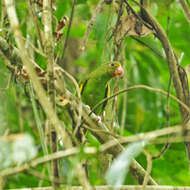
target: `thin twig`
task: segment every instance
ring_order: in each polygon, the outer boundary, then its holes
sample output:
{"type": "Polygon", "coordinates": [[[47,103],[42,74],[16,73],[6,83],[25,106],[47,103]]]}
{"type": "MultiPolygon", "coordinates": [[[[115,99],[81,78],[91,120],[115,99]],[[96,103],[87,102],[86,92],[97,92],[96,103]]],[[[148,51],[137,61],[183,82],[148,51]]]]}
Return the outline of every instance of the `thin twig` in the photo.
{"type": "MultiPolygon", "coordinates": [[[[125,127],[126,120],[127,114],[127,108],[128,110],[127,102],[127,98],[128,94],[126,92],[123,97],[123,106],[122,110],[121,125],[121,130],[120,134],[123,135],[125,127]]],[[[129,73],[127,69],[126,68],[125,74],[123,78],[123,87],[126,88],[128,87],[127,74],[129,73]]],[[[126,66],[125,62],[126,64],[125,49],[126,48],[122,48],[122,56],[121,56],[123,64],[124,64],[124,68],[126,66]]]]}
{"type": "MultiPolygon", "coordinates": [[[[143,20],[140,15],[138,15],[135,11],[130,5],[128,2],[128,0],[124,0],[126,4],[128,9],[132,12],[132,14],[142,22],[145,26],[151,30],[152,30],[152,26],[148,23],[143,20]]],[[[137,4],[142,7],[139,3],[137,4]]]]}
{"type": "MultiPolygon", "coordinates": [[[[123,89],[108,97],[103,99],[93,107],[93,108],[89,115],[95,110],[102,104],[106,101],[107,101],[113,98],[118,95],[123,93],[129,91],[136,89],[145,89],[151,91],[160,93],[167,96],[168,94],[169,93],[165,91],[161,89],[153,88],[149,86],[143,85],[136,85],[131,87],[130,87],[126,89],[123,89]]],[[[169,97],[179,103],[186,111],[190,113],[190,108],[180,100],[176,97],[170,94],[169,95],[169,97]]]]}
{"type": "MultiPolygon", "coordinates": [[[[139,134],[127,137],[122,137],[117,139],[117,141],[113,140],[111,140],[107,142],[106,143],[101,145],[99,149],[101,151],[99,152],[104,152],[113,147],[118,145],[118,143],[123,144],[129,143],[131,142],[142,141],[146,140],[147,141],[155,141],[156,143],[155,139],[161,136],[172,134],[182,134],[182,127],[181,125],[177,125],[175,126],[174,126],[162,129],[156,130],[150,132],[144,133],[139,134]]],[[[182,141],[183,137],[184,136],[180,136],[180,142],[182,141]]],[[[161,142],[158,143],[164,143],[166,139],[162,140],[161,142]]],[[[188,124],[187,129],[188,130],[190,130],[190,126],[188,124]]],[[[174,140],[172,142],[174,141],[174,143],[176,139],[174,137],[174,140]]],[[[188,137],[187,138],[188,140],[188,137]]]]}
{"type": "Polygon", "coordinates": [[[28,163],[22,164],[24,165],[17,166],[13,168],[8,168],[1,171],[0,172],[0,176],[5,176],[15,174],[19,172],[21,172],[25,170],[27,170],[31,168],[33,168],[39,165],[40,164],[48,162],[53,160],[57,160],[57,159],[66,157],[71,156],[79,152],[80,150],[77,148],[70,148],[72,149],[68,149],[64,151],[61,151],[47,155],[43,157],[37,158],[37,159],[32,161],[28,163]]]}
{"type": "MultiPolygon", "coordinates": [[[[108,54],[109,54],[110,49],[113,49],[109,46],[108,48],[109,41],[108,38],[109,38],[108,36],[113,29],[112,24],[111,24],[113,21],[114,14],[113,13],[114,9],[113,11],[113,6],[110,6],[109,9],[108,13],[109,11],[107,26],[107,30],[105,36],[104,44],[103,47],[104,47],[102,55],[102,63],[105,62],[105,55],[107,50],[108,54]]],[[[108,56],[108,59],[109,60],[112,60],[110,59],[109,58],[108,56]]]]}
{"type": "Polygon", "coordinates": [[[52,176],[48,176],[48,177],[44,175],[40,174],[42,173],[37,172],[34,170],[29,170],[25,172],[36,177],[39,179],[45,180],[53,183],[57,183],[61,184],[66,183],[66,180],[62,178],[58,177],[60,178],[55,178],[52,176]]]}
{"type": "MultiPolygon", "coordinates": [[[[167,98],[166,111],[166,126],[169,127],[170,125],[170,100],[169,93],[170,95],[171,84],[172,80],[171,75],[170,75],[168,87],[168,94],[167,98]]],[[[167,141],[165,145],[163,146],[161,150],[157,155],[153,156],[152,155],[152,159],[157,159],[161,157],[169,148],[170,147],[170,143],[167,141]]],[[[169,17],[170,9],[170,5],[168,8],[168,12],[167,23],[166,32],[167,36],[169,35],[169,31],[170,15],[169,17]]],[[[169,139],[169,136],[168,137],[169,139]]]]}
{"type": "Polygon", "coordinates": [[[86,47],[88,40],[89,35],[93,25],[94,25],[94,21],[95,22],[97,17],[101,10],[104,2],[106,0],[100,0],[95,10],[91,19],[89,23],[83,39],[82,44],[80,48],[81,51],[84,51],[86,47]]]}
{"type": "MultiPolygon", "coordinates": [[[[110,135],[104,135],[106,134],[99,132],[95,132],[97,133],[92,132],[95,137],[102,143],[105,143],[111,140],[115,142],[117,145],[111,148],[107,151],[115,157],[119,155],[124,149],[124,148],[119,142],[117,139],[110,135]]],[[[83,110],[83,117],[86,123],[90,125],[93,129],[95,129],[110,130],[105,126],[106,125],[102,122],[97,123],[97,117],[96,115],[92,113],[93,114],[89,117],[90,112],[91,111],[84,107],[83,110]]],[[[130,166],[130,172],[139,183],[142,184],[145,175],[145,171],[144,169],[136,160],[132,160],[132,162],[130,166]]],[[[149,178],[148,184],[151,185],[157,185],[157,184],[151,176],[149,178]]]]}
{"type": "MultiPolygon", "coordinates": [[[[182,131],[182,127],[179,125],[175,126],[171,126],[167,128],[157,130],[149,132],[142,134],[135,135],[127,137],[122,137],[117,139],[117,141],[112,139],[99,147],[100,152],[104,152],[112,147],[116,146],[119,143],[125,144],[131,142],[142,141],[140,140],[155,141],[156,143],[155,139],[161,136],[171,134],[180,134],[182,131]]],[[[52,160],[58,159],[70,156],[77,154],[81,151],[79,148],[72,148],[62,151],[61,151],[44,156],[40,158],[38,158],[28,163],[22,164],[24,165],[17,166],[13,168],[8,168],[1,171],[0,172],[0,176],[5,176],[10,175],[27,170],[31,168],[34,168],[41,164],[48,162],[52,160]]],[[[86,154],[96,154],[98,151],[95,147],[85,147],[82,151],[86,154]]],[[[177,140],[181,141],[184,140],[181,135],[181,137],[175,138],[173,140],[174,143],[177,140]]],[[[187,129],[190,130],[190,126],[188,126],[187,129]]],[[[7,137],[4,137],[4,140],[7,140],[7,137]]],[[[2,142],[3,138],[3,137],[0,139],[2,142]]],[[[162,142],[160,143],[163,143],[163,139],[162,142]]]]}
{"type": "MultiPolygon", "coordinates": [[[[86,154],[95,154],[100,151],[100,152],[104,152],[112,147],[116,146],[119,143],[125,144],[127,143],[140,141],[144,140],[149,141],[160,143],[165,143],[164,139],[160,139],[156,140],[156,138],[158,138],[161,136],[171,134],[178,135],[176,134],[181,134],[182,130],[181,131],[182,127],[179,125],[175,126],[171,126],[167,128],[157,130],[149,132],[142,134],[135,135],[127,137],[122,137],[117,139],[117,141],[115,140],[111,140],[103,144],[99,147],[98,151],[96,147],[84,147],[83,152],[86,154]]],[[[53,160],[62,158],[72,156],[79,153],[82,150],[78,148],[72,148],[62,151],[61,151],[44,156],[40,158],[38,158],[28,163],[22,164],[24,165],[17,166],[13,168],[8,168],[1,171],[0,172],[0,176],[5,176],[10,175],[27,170],[31,168],[37,167],[39,165],[50,161],[53,160]]],[[[170,141],[175,143],[183,141],[185,139],[181,136],[177,137],[174,137],[169,140],[172,140],[170,141]]],[[[7,137],[1,137],[1,142],[3,139],[7,141],[7,137]]],[[[188,126],[187,129],[190,130],[190,126],[188,126]]]]}
{"type": "Polygon", "coordinates": [[[158,56],[164,60],[166,60],[164,56],[162,55],[161,54],[161,53],[157,51],[157,50],[153,48],[148,44],[137,38],[133,36],[130,37],[135,40],[141,44],[148,48],[158,56]]]}
{"type": "MultiPolygon", "coordinates": [[[[49,99],[52,104],[54,112],[56,110],[55,95],[56,91],[55,93],[54,65],[54,43],[52,29],[52,2],[48,0],[43,0],[43,11],[42,18],[44,26],[44,40],[43,38],[44,44],[44,49],[47,59],[47,69],[48,79],[47,88],[49,99]]],[[[57,144],[57,133],[54,126],[50,121],[49,118],[47,124],[49,129],[48,133],[50,133],[51,139],[50,137],[51,141],[50,143],[51,145],[51,151],[53,152],[57,152],[58,145],[57,144]]],[[[57,160],[53,160],[52,163],[52,175],[55,177],[53,178],[58,178],[59,176],[59,169],[57,160]]],[[[56,187],[60,185],[56,183],[52,183],[53,186],[56,187]]]]}
{"type": "Polygon", "coordinates": [[[35,47],[35,46],[30,40],[25,38],[24,36],[23,39],[25,42],[27,39],[27,42],[31,47],[32,48],[36,51],[35,52],[46,58],[48,56],[42,52],[39,48],[35,47]]]}
{"type": "Polygon", "coordinates": [[[6,14],[5,7],[4,0],[1,0],[1,16],[0,27],[2,30],[4,21],[6,14]]]}
{"type": "Polygon", "coordinates": [[[2,88],[0,88],[0,91],[4,91],[8,90],[11,84],[13,77],[13,73],[11,73],[8,78],[8,81],[6,87],[2,88]]]}
{"type": "MultiPolygon", "coordinates": [[[[169,127],[170,125],[170,105],[169,107],[170,101],[170,97],[169,97],[171,86],[171,75],[170,77],[168,87],[167,103],[166,108],[166,126],[169,127]]],[[[156,155],[151,157],[153,158],[151,159],[156,159],[161,157],[169,148],[170,146],[169,142],[165,142],[167,143],[162,147],[161,151],[156,155]]],[[[169,136],[168,137],[169,139],[169,136]]]]}
{"type": "MultiPolygon", "coordinates": [[[[190,102],[189,100],[190,96],[189,94],[187,80],[185,81],[186,74],[184,70],[179,66],[177,57],[176,56],[174,52],[170,42],[165,32],[161,26],[155,18],[142,6],[135,0],[132,1],[134,2],[143,9],[146,16],[146,20],[153,28],[155,32],[158,39],[159,39],[163,46],[166,56],[170,73],[172,78],[177,97],[181,102],[185,102],[187,105],[187,107],[190,107],[190,102]],[[182,78],[183,76],[183,82],[182,80],[181,76],[182,78]]],[[[183,124],[184,134],[184,136],[186,132],[185,125],[189,120],[189,112],[186,108],[185,110],[181,103],[179,105],[182,122],[183,124]]],[[[184,141],[186,147],[189,164],[190,166],[190,143],[187,143],[184,141]]]]}
{"type": "MultiPolygon", "coordinates": [[[[73,3],[70,17],[69,22],[68,29],[66,35],[65,42],[64,43],[63,52],[61,57],[61,61],[65,60],[64,59],[64,58],[66,51],[68,40],[69,36],[72,23],[73,19],[74,13],[76,2],[76,0],[73,0],[73,3]]],[[[61,63],[60,65],[62,65],[61,63]]]]}
{"type": "MultiPolygon", "coordinates": [[[[172,99],[180,104],[186,111],[190,113],[190,108],[180,100],[176,97],[161,89],[153,88],[149,86],[143,85],[136,85],[125,89],[123,89],[117,92],[110,96],[103,99],[94,106],[90,112],[89,110],[88,116],[89,116],[102,104],[106,101],[107,101],[119,95],[128,91],[134,90],[137,89],[145,89],[153,92],[157,92],[170,97],[172,99]]],[[[81,126],[83,125],[85,121],[83,120],[80,125],[81,126]]]]}
{"type": "Polygon", "coordinates": [[[31,15],[32,18],[34,23],[36,26],[38,39],[39,41],[40,48],[44,49],[43,43],[42,36],[39,24],[38,25],[38,20],[35,9],[34,3],[35,2],[31,0],[27,0],[28,2],[28,10],[31,15]]]}
{"type": "Polygon", "coordinates": [[[20,54],[22,60],[21,62],[22,64],[23,62],[27,69],[27,71],[31,80],[36,93],[43,108],[48,118],[54,126],[59,133],[61,137],[62,137],[66,147],[72,147],[72,144],[70,138],[66,132],[64,131],[60,122],[52,107],[52,105],[49,101],[43,88],[38,78],[34,69],[33,63],[31,61],[27,51],[25,47],[24,42],[22,38],[23,37],[21,32],[19,29],[19,24],[13,0],[5,0],[5,2],[7,9],[8,16],[10,21],[11,27],[13,29],[14,33],[15,40],[18,46],[20,54]]]}
{"type": "Polygon", "coordinates": [[[190,23],[190,10],[185,0],[179,0],[179,1],[181,5],[185,16],[188,22],[190,23]]]}
{"type": "Polygon", "coordinates": [[[110,40],[113,35],[115,38],[115,43],[117,44],[116,40],[116,36],[118,31],[119,24],[120,25],[122,13],[123,13],[123,8],[124,0],[121,0],[119,9],[117,19],[115,26],[115,27],[111,36],[109,40],[110,40]]]}
{"type": "Polygon", "coordinates": [[[24,115],[21,102],[21,94],[20,89],[16,88],[16,86],[14,86],[15,98],[16,102],[16,106],[18,111],[19,125],[20,133],[22,133],[24,129],[23,123],[24,117],[24,115]]]}
{"type": "Polygon", "coordinates": [[[168,11],[167,21],[166,32],[167,36],[169,36],[169,32],[170,18],[170,6],[169,4],[168,11]]]}
{"type": "Polygon", "coordinates": [[[93,187],[90,185],[87,174],[85,171],[83,166],[81,166],[83,165],[78,163],[77,165],[77,169],[78,179],[80,183],[81,184],[82,184],[84,189],[87,190],[93,190],[93,187]]]}
{"type": "Polygon", "coordinates": [[[144,151],[143,151],[146,156],[147,162],[147,167],[146,174],[144,178],[142,189],[142,190],[146,190],[148,181],[148,179],[150,175],[152,168],[152,157],[148,152],[144,151]]]}
{"type": "Polygon", "coordinates": [[[91,129],[93,128],[86,126],[88,125],[83,124],[85,125],[82,125],[82,127],[89,130],[93,132],[99,132],[103,133],[108,134],[116,138],[120,137],[122,137],[117,134],[110,131],[103,130],[99,129],[91,129]]]}
{"type": "MultiPolygon", "coordinates": [[[[167,139],[166,143],[162,148],[162,149],[157,155],[153,156],[152,155],[152,159],[157,159],[161,157],[168,149],[169,149],[170,145],[168,137],[169,138],[168,136],[167,139]]],[[[184,142],[184,139],[183,140],[184,142]]],[[[170,140],[170,142],[171,142],[171,141],[170,140]]]]}
{"type": "MultiPolygon", "coordinates": [[[[189,190],[189,187],[187,186],[176,186],[160,185],[155,185],[157,186],[152,185],[148,185],[146,188],[146,190],[189,190]]],[[[122,185],[118,188],[116,189],[120,190],[142,190],[142,185],[122,185]]],[[[54,188],[49,186],[50,187],[34,187],[14,189],[15,190],[54,190],[54,188]]],[[[81,186],[64,186],[59,189],[60,190],[84,190],[86,189],[81,186]]],[[[114,186],[102,185],[100,186],[94,186],[94,190],[108,190],[116,188],[114,186]]]]}
{"type": "Polygon", "coordinates": [[[30,84],[29,89],[30,98],[32,103],[32,107],[33,109],[34,115],[38,130],[40,136],[40,140],[42,147],[42,148],[44,155],[47,155],[48,153],[48,149],[45,142],[45,137],[43,129],[39,115],[38,109],[35,101],[35,96],[33,91],[32,84],[30,84]]]}
{"type": "MultiPolygon", "coordinates": [[[[169,137],[163,137],[151,140],[150,141],[151,144],[158,144],[171,143],[169,144],[174,143],[180,143],[184,142],[185,139],[186,142],[190,142],[190,137],[182,135],[178,136],[174,137],[167,138],[169,137]]],[[[189,131],[189,130],[190,129],[186,130],[189,131]]],[[[183,127],[182,125],[181,127],[183,127]]],[[[180,133],[182,134],[182,132],[180,133]]]]}
{"type": "MultiPolygon", "coordinates": [[[[115,27],[113,31],[114,41],[114,56],[113,60],[119,60],[120,53],[122,48],[124,44],[123,42],[125,38],[125,36],[123,37],[119,40],[117,40],[117,36],[119,31],[117,30],[119,30],[119,26],[121,22],[121,18],[123,11],[124,0],[121,0],[119,9],[116,23],[115,27]]],[[[115,97],[112,101],[112,108],[109,109],[112,109],[112,113],[111,118],[112,118],[110,128],[114,130],[116,130],[115,125],[114,127],[114,123],[118,123],[117,118],[117,97],[115,97]]],[[[120,79],[116,78],[115,86],[113,92],[116,93],[119,89],[119,80],[120,79]]]]}
{"type": "Polygon", "coordinates": [[[81,95],[79,86],[75,78],[70,74],[62,68],[58,66],[54,68],[55,70],[60,71],[69,78],[74,85],[77,93],[78,98],[77,102],[78,100],[78,108],[77,112],[78,110],[78,115],[76,125],[74,135],[76,131],[77,131],[81,124],[82,112],[82,106],[81,95]]]}
{"type": "MultiPolygon", "coordinates": [[[[161,42],[165,51],[166,56],[169,68],[169,70],[171,74],[178,99],[184,102],[185,98],[184,97],[183,90],[180,79],[177,66],[176,58],[169,40],[165,32],[161,26],[153,16],[142,6],[135,0],[133,0],[137,5],[141,7],[146,15],[147,18],[150,25],[152,26],[156,33],[158,38],[161,42]]],[[[184,111],[181,106],[181,104],[180,103],[180,106],[181,116],[184,121],[184,111]]]]}
{"type": "Polygon", "coordinates": [[[3,54],[10,60],[10,64],[11,62],[10,68],[14,68],[15,65],[22,66],[22,61],[17,48],[15,47],[11,47],[7,41],[3,38],[0,35],[0,49],[3,54]]]}

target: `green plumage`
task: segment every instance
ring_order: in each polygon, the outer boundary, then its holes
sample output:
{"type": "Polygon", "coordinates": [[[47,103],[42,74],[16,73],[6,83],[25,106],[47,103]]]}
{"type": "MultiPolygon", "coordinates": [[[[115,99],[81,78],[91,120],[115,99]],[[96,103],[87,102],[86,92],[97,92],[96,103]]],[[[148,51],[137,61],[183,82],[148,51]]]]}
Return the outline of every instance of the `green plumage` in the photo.
{"type": "MultiPolygon", "coordinates": [[[[106,97],[109,96],[109,88],[108,83],[112,77],[118,76],[115,74],[116,70],[120,67],[121,69],[121,66],[118,62],[114,61],[116,62],[112,62],[105,64],[103,64],[94,71],[91,73],[89,75],[80,85],[80,87],[82,98],[83,103],[84,103],[90,106],[92,108],[91,109],[99,102],[106,97]]],[[[100,114],[102,111],[105,105],[106,104],[104,104],[95,110],[95,113],[100,114]]]]}

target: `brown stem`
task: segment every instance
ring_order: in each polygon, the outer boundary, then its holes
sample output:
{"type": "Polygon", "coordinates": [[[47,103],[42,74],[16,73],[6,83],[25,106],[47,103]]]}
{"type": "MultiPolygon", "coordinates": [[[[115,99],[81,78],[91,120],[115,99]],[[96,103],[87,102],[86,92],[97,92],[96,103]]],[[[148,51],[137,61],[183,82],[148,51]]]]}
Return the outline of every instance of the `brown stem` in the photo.
{"type": "Polygon", "coordinates": [[[69,36],[72,23],[73,19],[74,13],[76,2],[76,0],[73,0],[72,10],[71,11],[71,15],[69,20],[69,24],[67,32],[66,37],[64,44],[62,57],[61,58],[61,62],[63,62],[66,50],[68,42],[68,40],[69,36]]]}
{"type": "Polygon", "coordinates": [[[190,10],[185,0],[179,0],[180,3],[182,7],[184,14],[185,15],[188,22],[190,23],[190,10]]]}
{"type": "MultiPolygon", "coordinates": [[[[165,51],[166,56],[170,73],[178,99],[183,102],[189,107],[190,107],[190,103],[189,98],[190,98],[188,86],[187,81],[185,81],[186,74],[183,68],[179,65],[178,65],[176,56],[173,50],[169,40],[165,32],[161,26],[157,21],[150,13],[150,12],[134,0],[133,1],[140,6],[144,11],[144,15],[145,13],[146,20],[153,28],[155,32],[157,37],[161,42],[165,51]]],[[[179,104],[180,112],[182,120],[183,126],[184,124],[183,130],[184,128],[184,135],[188,135],[186,133],[185,125],[189,120],[189,114],[186,109],[185,110],[181,104],[179,104]]],[[[189,166],[190,164],[190,144],[189,142],[185,142],[185,144],[187,151],[189,162],[189,166]]]]}
{"type": "MultiPolygon", "coordinates": [[[[55,109],[55,95],[54,76],[54,46],[52,30],[52,2],[49,0],[44,0],[43,3],[43,14],[44,34],[44,49],[47,56],[47,63],[48,81],[48,85],[47,83],[49,99],[53,106],[54,111],[55,109]]],[[[49,127],[47,128],[50,129],[51,137],[51,149],[53,153],[56,152],[57,152],[57,135],[53,125],[49,122],[48,123],[49,127]]],[[[52,163],[52,174],[56,180],[56,178],[59,178],[59,173],[58,164],[57,160],[53,160],[52,163]]],[[[55,187],[59,186],[59,184],[53,181],[52,185],[55,187]]]]}
{"type": "Polygon", "coordinates": [[[84,51],[86,47],[88,40],[89,35],[91,30],[98,15],[102,8],[104,1],[105,0],[100,0],[95,10],[95,12],[94,12],[92,17],[89,23],[83,39],[83,41],[80,49],[82,50],[80,51],[84,51]]]}

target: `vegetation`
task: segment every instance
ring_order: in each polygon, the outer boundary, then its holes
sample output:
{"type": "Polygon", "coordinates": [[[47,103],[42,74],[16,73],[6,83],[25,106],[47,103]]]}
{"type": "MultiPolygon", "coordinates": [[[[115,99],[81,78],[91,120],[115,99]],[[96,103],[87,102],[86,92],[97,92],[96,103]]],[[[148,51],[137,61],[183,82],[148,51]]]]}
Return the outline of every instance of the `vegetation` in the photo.
{"type": "MultiPolygon", "coordinates": [[[[69,0],[65,1],[59,0],[1,0],[0,13],[0,122],[0,189],[9,189],[39,187],[44,188],[48,186],[55,188],[62,188],[74,186],[81,186],[85,189],[93,189],[93,185],[101,189],[103,185],[122,186],[127,189],[138,187],[143,189],[157,185],[164,189],[166,185],[175,186],[188,186],[190,178],[189,172],[190,160],[189,130],[190,96],[188,83],[190,50],[189,46],[190,0],[157,0],[153,1],[145,0],[69,0]],[[100,101],[94,94],[94,102],[100,102],[94,107],[89,107],[85,105],[89,90],[85,92],[85,97],[81,94],[80,83],[93,71],[101,65],[113,61],[119,61],[124,71],[123,77],[116,77],[108,82],[111,89],[111,94],[100,101]],[[94,114],[103,107],[100,116],[94,114]]],[[[97,90],[103,87],[97,86],[97,90]]]]}

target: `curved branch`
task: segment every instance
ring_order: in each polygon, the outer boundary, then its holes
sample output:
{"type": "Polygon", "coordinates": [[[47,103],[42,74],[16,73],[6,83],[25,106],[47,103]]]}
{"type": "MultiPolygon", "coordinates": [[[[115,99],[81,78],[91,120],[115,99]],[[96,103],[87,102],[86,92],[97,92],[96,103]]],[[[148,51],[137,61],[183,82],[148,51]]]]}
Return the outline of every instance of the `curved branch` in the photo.
{"type": "Polygon", "coordinates": [[[185,0],[179,0],[179,2],[181,5],[185,16],[188,22],[190,23],[190,9],[189,9],[187,4],[185,0]]]}
{"type": "Polygon", "coordinates": [[[136,89],[145,89],[150,91],[157,92],[170,97],[172,99],[179,103],[186,111],[190,113],[190,108],[179,99],[165,91],[161,89],[153,88],[149,86],[143,85],[137,85],[124,89],[121,90],[106,98],[105,98],[102,100],[97,104],[96,104],[90,113],[91,115],[93,111],[94,113],[94,109],[95,110],[102,104],[106,101],[113,98],[118,95],[122,94],[122,93],[136,89]]]}

